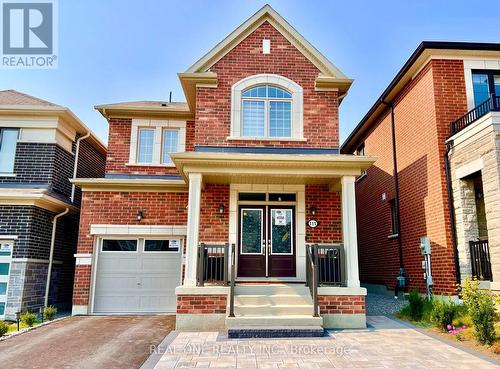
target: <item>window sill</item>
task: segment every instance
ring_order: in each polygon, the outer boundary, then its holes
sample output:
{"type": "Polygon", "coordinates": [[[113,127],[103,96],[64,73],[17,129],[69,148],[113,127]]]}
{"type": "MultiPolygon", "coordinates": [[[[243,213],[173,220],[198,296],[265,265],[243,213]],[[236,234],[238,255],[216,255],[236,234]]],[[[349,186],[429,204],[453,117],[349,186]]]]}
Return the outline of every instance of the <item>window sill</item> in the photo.
{"type": "Polygon", "coordinates": [[[233,136],[229,136],[225,138],[228,140],[234,140],[255,141],[286,141],[301,142],[305,142],[308,140],[305,138],[283,137],[243,137],[233,136]]]}
{"type": "Polygon", "coordinates": [[[0,173],[0,177],[7,177],[11,178],[16,177],[16,174],[14,173],[0,173]]]}
{"type": "Polygon", "coordinates": [[[171,163],[172,164],[167,164],[149,163],[126,163],[125,166],[144,167],[155,167],[174,168],[175,166],[175,164],[171,163]]]}
{"type": "Polygon", "coordinates": [[[389,239],[395,239],[399,238],[399,234],[395,233],[397,234],[392,234],[387,237],[389,239]]]}

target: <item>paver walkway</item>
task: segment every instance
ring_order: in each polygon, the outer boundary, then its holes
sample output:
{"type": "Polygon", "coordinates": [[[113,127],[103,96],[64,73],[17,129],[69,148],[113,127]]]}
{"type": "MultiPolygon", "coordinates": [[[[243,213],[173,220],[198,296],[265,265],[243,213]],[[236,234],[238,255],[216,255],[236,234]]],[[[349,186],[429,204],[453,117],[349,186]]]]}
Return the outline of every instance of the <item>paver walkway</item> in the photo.
{"type": "Polygon", "coordinates": [[[216,332],[172,332],[170,339],[174,337],[168,346],[159,348],[163,355],[154,356],[142,367],[160,369],[185,368],[271,368],[275,369],[296,368],[304,369],[309,368],[447,368],[487,369],[500,367],[489,361],[485,360],[423,334],[398,322],[383,316],[368,317],[370,328],[363,330],[347,330],[333,332],[331,337],[312,339],[261,339],[229,340],[216,332]]]}

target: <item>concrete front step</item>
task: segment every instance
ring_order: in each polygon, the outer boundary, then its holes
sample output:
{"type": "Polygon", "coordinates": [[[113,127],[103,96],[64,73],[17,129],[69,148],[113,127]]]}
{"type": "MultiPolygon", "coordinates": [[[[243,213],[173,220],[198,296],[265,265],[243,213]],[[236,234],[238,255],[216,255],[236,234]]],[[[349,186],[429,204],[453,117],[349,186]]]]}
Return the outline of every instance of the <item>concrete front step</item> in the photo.
{"type": "Polygon", "coordinates": [[[314,312],[313,311],[313,306],[310,304],[291,304],[287,305],[283,304],[277,305],[269,304],[251,305],[247,304],[241,305],[235,305],[235,316],[274,316],[297,315],[301,315],[312,316],[314,312]]]}
{"type": "Polygon", "coordinates": [[[255,327],[235,327],[228,329],[228,338],[238,339],[243,338],[267,338],[300,337],[320,337],[324,336],[324,330],[322,327],[314,326],[257,326],[255,327]]]}
{"type": "Polygon", "coordinates": [[[243,295],[235,295],[235,305],[295,305],[293,304],[302,305],[306,304],[308,305],[312,305],[312,299],[310,295],[284,294],[262,295],[252,295],[247,294],[243,295]]]}
{"type": "Polygon", "coordinates": [[[278,316],[264,315],[260,315],[256,316],[244,316],[226,317],[226,328],[244,327],[257,329],[257,327],[316,327],[322,329],[323,321],[323,317],[314,317],[311,315],[282,315],[278,316]]]}
{"type": "Polygon", "coordinates": [[[261,285],[257,284],[258,285],[239,285],[235,286],[235,296],[244,295],[293,295],[306,296],[310,295],[309,288],[301,284],[265,284],[261,285]]]}

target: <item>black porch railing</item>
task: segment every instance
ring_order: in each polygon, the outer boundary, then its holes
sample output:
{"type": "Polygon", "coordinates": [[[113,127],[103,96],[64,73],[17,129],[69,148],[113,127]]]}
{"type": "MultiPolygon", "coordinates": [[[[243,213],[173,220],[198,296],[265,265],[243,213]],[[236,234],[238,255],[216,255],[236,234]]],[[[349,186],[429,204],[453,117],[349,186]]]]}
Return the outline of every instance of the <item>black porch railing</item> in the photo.
{"type": "Polygon", "coordinates": [[[454,135],[491,111],[500,111],[500,96],[493,94],[490,98],[479,105],[461,117],[451,123],[451,135],[454,135]]]}
{"type": "Polygon", "coordinates": [[[228,285],[228,256],[229,246],[228,244],[220,245],[211,245],[203,243],[200,243],[198,247],[198,257],[197,280],[197,285],[202,287],[206,283],[216,285],[228,285]]]}
{"type": "Polygon", "coordinates": [[[479,241],[471,241],[469,242],[472,273],[473,276],[479,279],[492,281],[492,277],[491,262],[490,257],[488,240],[481,240],[479,241]]]}
{"type": "Polygon", "coordinates": [[[343,245],[321,245],[315,244],[306,246],[306,283],[310,290],[314,305],[314,315],[319,317],[318,304],[318,287],[325,286],[345,286],[345,261],[343,245]]]}

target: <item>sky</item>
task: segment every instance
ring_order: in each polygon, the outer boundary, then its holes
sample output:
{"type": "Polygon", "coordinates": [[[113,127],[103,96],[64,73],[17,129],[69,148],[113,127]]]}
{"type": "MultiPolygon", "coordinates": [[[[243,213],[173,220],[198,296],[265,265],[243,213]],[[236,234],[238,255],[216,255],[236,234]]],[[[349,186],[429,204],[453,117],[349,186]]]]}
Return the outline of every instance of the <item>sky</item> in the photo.
{"type": "MultiPolygon", "coordinates": [[[[170,0],[87,0],[83,1],[59,0],[59,37],[58,68],[53,70],[0,70],[0,89],[15,89],[70,108],[78,116],[105,142],[107,141],[107,122],[93,107],[98,104],[137,100],[168,100],[170,90],[174,101],[185,101],[177,74],[184,71],[265,4],[265,1],[187,0],[178,1],[170,0]]],[[[355,80],[347,96],[340,106],[340,141],[344,140],[384,90],[422,40],[500,42],[500,0],[484,0],[479,3],[471,0],[432,0],[360,1],[269,0],[268,3],[347,76],[355,80]]]]}

